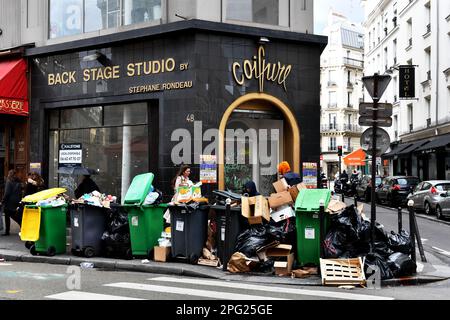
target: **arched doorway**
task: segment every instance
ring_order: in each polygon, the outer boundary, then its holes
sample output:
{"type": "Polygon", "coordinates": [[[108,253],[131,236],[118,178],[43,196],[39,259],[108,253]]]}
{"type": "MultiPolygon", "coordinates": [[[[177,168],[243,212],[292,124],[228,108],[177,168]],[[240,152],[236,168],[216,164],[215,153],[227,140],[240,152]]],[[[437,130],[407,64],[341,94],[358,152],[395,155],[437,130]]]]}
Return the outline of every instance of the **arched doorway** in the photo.
{"type": "MultiPolygon", "coordinates": [[[[295,172],[300,172],[300,131],[295,117],[291,110],[280,100],[270,95],[262,93],[253,93],[242,96],[232,103],[227,109],[224,114],[220,124],[219,149],[219,189],[223,190],[226,186],[225,172],[226,160],[226,153],[227,133],[227,129],[255,129],[258,134],[260,129],[280,129],[280,142],[273,144],[278,147],[278,152],[277,161],[287,160],[295,172]]],[[[259,173],[258,168],[252,167],[251,170],[253,177],[259,173]]],[[[261,179],[260,184],[266,185],[267,180],[261,179]]]]}

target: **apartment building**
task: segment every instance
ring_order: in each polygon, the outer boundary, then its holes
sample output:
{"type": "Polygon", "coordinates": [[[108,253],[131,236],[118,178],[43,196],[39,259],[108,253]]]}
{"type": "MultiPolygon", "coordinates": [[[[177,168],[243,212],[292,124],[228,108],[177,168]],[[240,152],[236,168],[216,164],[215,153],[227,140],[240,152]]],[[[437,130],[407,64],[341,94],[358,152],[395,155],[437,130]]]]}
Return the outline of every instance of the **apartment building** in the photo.
{"type": "Polygon", "coordinates": [[[180,163],[192,164],[193,181],[200,177],[200,158],[214,139],[202,135],[212,128],[221,132],[212,151],[217,158],[217,177],[204,185],[206,195],[213,189],[228,189],[239,191],[247,180],[254,180],[262,194],[270,193],[271,181],[277,178],[276,171],[277,162],[288,160],[295,171],[300,172],[303,163],[320,163],[320,56],[326,44],[326,37],[313,35],[313,0],[28,0],[12,1],[0,0],[1,20],[0,50],[4,52],[21,51],[20,58],[28,64],[27,74],[30,107],[25,117],[33,143],[29,143],[28,162],[40,168],[50,187],[63,186],[72,192],[78,182],[72,177],[60,174],[62,146],[81,148],[82,160],[75,164],[95,168],[99,173],[95,179],[102,191],[122,197],[135,174],[152,171],[157,178],[154,183],[170,201],[173,192],[171,181],[180,163]],[[250,138],[239,151],[246,163],[236,163],[228,157],[228,148],[224,136],[228,128],[280,133],[269,138],[272,152],[267,157],[249,156],[253,149],[255,156],[263,148],[260,137],[250,138]]]}
{"type": "MultiPolygon", "coordinates": [[[[322,168],[329,178],[334,178],[339,169],[339,158],[337,154],[338,145],[343,147],[343,157],[360,148],[360,140],[363,130],[358,124],[358,107],[363,95],[363,88],[361,79],[363,75],[364,61],[364,43],[362,27],[350,22],[345,16],[331,10],[329,14],[328,23],[325,32],[329,39],[328,44],[321,57],[321,134],[322,168]]],[[[350,170],[355,168],[348,168],[342,160],[341,170],[350,170]]]]}
{"type": "Polygon", "coordinates": [[[365,74],[370,75],[376,72],[380,74],[386,73],[392,75],[392,80],[381,101],[393,103],[393,126],[388,129],[392,143],[392,149],[383,157],[389,164],[387,171],[391,174],[405,174],[416,175],[423,179],[450,179],[450,162],[447,145],[450,140],[450,131],[449,114],[450,110],[449,73],[450,59],[448,55],[450,43],[449,33],[450,29],[450,2],[441,0],[385,0],[381,1],[362,1],[365,9],[365,33],[366,63],[365,74]],[[400,83],[398,67],[402,65],[415,65],[415,99],[402,100],[399,96],[400,83]]]}

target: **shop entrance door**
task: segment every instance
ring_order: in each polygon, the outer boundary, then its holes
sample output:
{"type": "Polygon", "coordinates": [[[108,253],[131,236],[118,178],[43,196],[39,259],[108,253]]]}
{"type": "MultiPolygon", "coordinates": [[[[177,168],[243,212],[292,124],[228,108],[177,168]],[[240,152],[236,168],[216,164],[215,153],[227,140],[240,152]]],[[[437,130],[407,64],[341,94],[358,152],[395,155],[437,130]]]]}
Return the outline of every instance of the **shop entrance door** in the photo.
{"type": "Polygon", "coordinates": [[[14,149],[14,131],[8,126],[0,123],[0,197],[3,197],[6,178],[8,171],[14,167],[10,165],[11,161],[13,164],[13,157],[10,156],[15,153],[10,151],[14,149]]]}
{"type": "Polygon", "coordinates": [[[274,119],[259,117],[252,113],[248,114],[237,112],[228,123],[226,132],[225,171],[226,188],[240,193],[244,184],[250,180],[254,181],[259,192],[264,195],[270,195],[273,191],[272,183],[277,180],[277,166],[283,160],[283,135],[284,121],[280,119],[274,119]]]}

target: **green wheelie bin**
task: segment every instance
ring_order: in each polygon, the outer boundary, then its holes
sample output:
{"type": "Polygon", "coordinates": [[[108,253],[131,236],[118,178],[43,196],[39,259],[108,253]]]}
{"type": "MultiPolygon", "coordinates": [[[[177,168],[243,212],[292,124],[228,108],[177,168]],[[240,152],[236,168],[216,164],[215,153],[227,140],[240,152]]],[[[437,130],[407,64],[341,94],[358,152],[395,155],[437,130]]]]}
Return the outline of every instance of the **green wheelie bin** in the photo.
{"type": "Polygon", "coordinates": [[[128,211],[128,217],[130,232],[131,247],[133,256],[146,256],[150,259],[153,259],[153,247],[158,245],[158,240],[161,236],[164,226],[164,220],[163,216],[165,211],[167,208],[167,204],[161,204],[159,205],[127,206],[125,207],[128,211]]]}
{"type": "Polygon", "coordinates": [[[167,206],[163,204],[159,205],[143,205],[146,197],[151,189],[154,177],[154,173],[147,173],[136,176],[133,180],[128,190],[123,202],[124,207],[128,213],[128,217],[130,233],[131,248],[133,256],[146,256],[153,259],[153,252],[154,246],[158,244],[158,240],[163,230],[164,224],[163,216],[167,206]]]}
{"type": "MultiPolygon", "coordinates": [[[[66,253],[66,226],[67,204],[64,205],[56,207],[49,205],[40,207],[40,225],[36,225],[32,227],[35,228],[35,233],[38,229],[38,237],[27,238],[25,233],[20,235],[23,241],[35,241],[29,248],[32,255],[45,254],[43,255],[53,256],[56,254],[62,254],[66,253]]],[[[36,212],[39,208],[35,205],[25,205],[25,211],[32,211],[36,212]]]]}
{"type": "MultiPolygon", "coordinates": [[[[331,198],[331,191],[327,189],[302,189],[299,193],[295,204],[296,218],[297,242],[297,261],[302,266],[309,264],[320,265],[320,259],[321,237],[320,230],[320,219],[319,215],[320,207],[320,201],[323,200],[325,209],[327,208],[331,198]]],[[[329,214],[324,213],[324,232],[326,233],[330,225],[329,214]]]]}

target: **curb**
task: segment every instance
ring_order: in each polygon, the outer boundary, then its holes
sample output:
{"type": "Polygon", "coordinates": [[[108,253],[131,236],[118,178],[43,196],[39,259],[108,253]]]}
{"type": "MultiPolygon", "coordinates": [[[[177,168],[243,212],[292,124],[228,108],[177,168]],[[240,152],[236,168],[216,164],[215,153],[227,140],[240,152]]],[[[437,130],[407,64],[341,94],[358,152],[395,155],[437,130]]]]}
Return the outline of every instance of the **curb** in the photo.
{"type": "MultiPolygon", "coordinates": [[[[428,216],[424,214],[420,214],[416,212],[415,211],[415,216],[418,218],[424,219],[430,221],[443,224],[448,225],[450,226],[450,221],[440,220],[437,219],[430,216],[428,216]]],[[[380,207],[387,210],[393,211],[396,213],[397,213],[397,209],[390,207],[383,206],[377,205],[380,207]]],[[[402,208],[402,213],[409,214],[408,211],[408,209],[402,208]]]]}
{"type": "MultiPolygon", "coordinates": [[[[243,281],[255,283],[286,285],[314,286],[323,287],[322,282],[320,278],[308,278],[303,281],[300,279],[293,279],[286,277],[282,277],[262,276],[256,273],[238,274],[227,274],[211,269],[201,269],[202,271],[191,270],[182,265],[178,267],[160,265],[140,264],[123,261],[110,261],[99,259],[85,259],[81,257],[58,257],[34,256],[15,251],[4,253],[0,252],[0,256],[7,261],[15,261],[31,263],[46,263],[58,265],[79,265],[83,262],[93,263],[96,269],[102,269],[120,271],[139,272],[193,277],[229,281],[243,281]],[[206,270],[211,274],[205,274],[206,270]]],[[[381,287],[418,285],[448,280],[450,277],[424,276],[416,276],[397,279],[381,280],[381,287]]]]}

